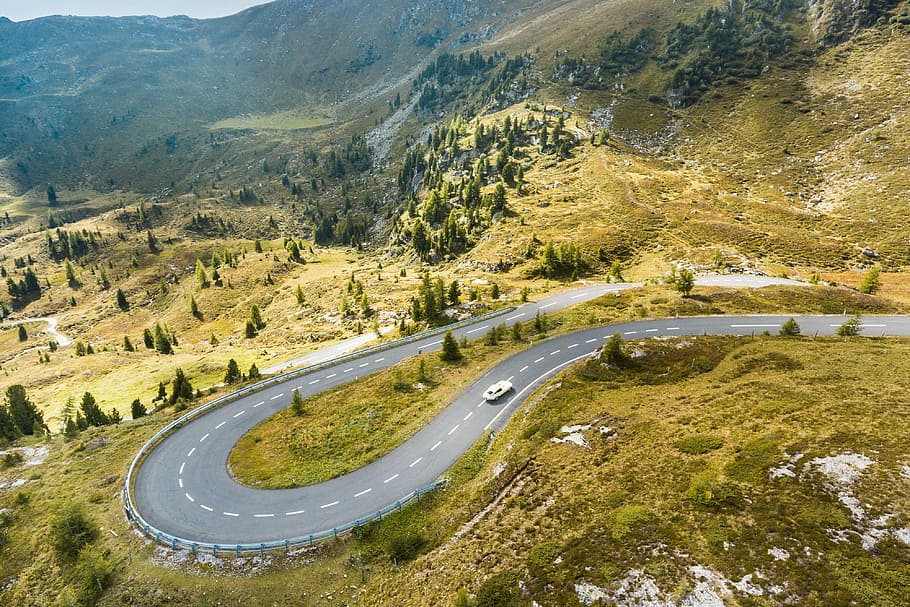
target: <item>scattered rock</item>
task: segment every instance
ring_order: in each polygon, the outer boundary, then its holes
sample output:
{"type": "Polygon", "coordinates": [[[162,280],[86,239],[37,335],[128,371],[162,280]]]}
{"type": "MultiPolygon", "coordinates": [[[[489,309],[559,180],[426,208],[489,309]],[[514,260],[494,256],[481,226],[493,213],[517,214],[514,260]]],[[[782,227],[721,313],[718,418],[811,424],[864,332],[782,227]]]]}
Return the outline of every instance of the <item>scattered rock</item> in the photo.
{"type": "Polygon", "coordinates": [[[109,440],[103,437],[97,437],[90,440],[85,446],[85,451],[91,451],[96,450],[105,446],[111,442],[109,440]]]}
{"type": "Polygon", "coordinates": [[[767,550],[768,554],[776,561],[787,561],[790,557],[790,553],[786,549],[774,547],[767,550]]]}

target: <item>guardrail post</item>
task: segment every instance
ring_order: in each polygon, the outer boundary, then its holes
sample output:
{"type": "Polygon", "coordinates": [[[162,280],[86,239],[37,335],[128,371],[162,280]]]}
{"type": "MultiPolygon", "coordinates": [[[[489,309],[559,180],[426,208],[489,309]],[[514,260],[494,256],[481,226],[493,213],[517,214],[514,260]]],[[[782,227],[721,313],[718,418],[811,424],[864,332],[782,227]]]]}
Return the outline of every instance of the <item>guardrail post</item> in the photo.
{"type": "Polygon", "coordinates": [[[238,559],[241,555],[241,546],[239,543],[236,547],[236,557],[238,557],[238,559]]]}
{"type": "Polygon", "coordinates": [[[335,528],[333,528],[333,532],[334,536],[336,539],[338,538],[337,527],[335,528]]]}
{"type": "Polygon", "coordinates": [[[160,544],[161,538],[161,532],[159,531],[156,535],[156,544],[160,544]]]}
{"type": "Polygon", "coordinates": [[[419,488],[415,490],[415,497],[418,502],[419,502],[420,496],[420,490],[419,488]]]}
{"type": "Polygon", "coordinates": [[[197,544],[194,542],[191,547],[191,551],[194,556],[196,555],[197,551],[197,544]]]}
{"type": "Polygon", "coordinates": [[[175,537],[173,538],[172,539],[172,549],[175,550],[177,549],[177,538],[175,537]]]}
{"type": "Polygon", "coordinates": [[[401,511],[402,507],[401,503],[399,500],[397,503],[396,501],[396,506],[399,511],[401,511]]]}
{"type": "Polygon", "coordinates": [[[212,548],[212,554],[217,557],[217,551],[218,547],[217,545],[213,545],[212,548]]]}
{"type": "Polygon", "coordinates": [[[289,553],[289,540],[285,540],[285,548],[286,554],[289,553]]]}
{"type": "Polygon", "coordinates": [[[314,546],[313,545],[314,536],[310,534],[309,539],[310,546],[314,546]]]}
{"type": "Polygon", "coordinates": [[[260,545],[260,555],[263,556],[264,556],[264,546],[265,546],[262,542],[260,545]]]}

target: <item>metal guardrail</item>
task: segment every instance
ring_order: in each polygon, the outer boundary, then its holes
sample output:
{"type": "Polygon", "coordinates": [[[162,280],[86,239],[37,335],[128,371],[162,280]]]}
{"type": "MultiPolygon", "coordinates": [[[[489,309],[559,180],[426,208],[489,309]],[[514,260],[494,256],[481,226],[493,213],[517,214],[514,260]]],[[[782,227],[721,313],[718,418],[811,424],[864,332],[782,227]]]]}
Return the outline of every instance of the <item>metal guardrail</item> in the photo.
{"type": "Polygon", "coordinates": [[[164,438],[190,421],[238,398],[280,383],[347,360],[357,359],[366,355],[416,341],[504,314],[513,311],[515,307],[506,307],[482,315],[388,342],[274,376],[213,400],[189,412],[161,429],[145,443],[130,464],[122,491],[125,513],[130,524],[157,543],[178,549],[210,551],[217,556],[222,548],[222,556],[249,554],[258,554],[307,546],[335,539],[341,535],[374,520],[379,520],[388,513],[399,510],[405,505],[417,500],[423,495],[447,482],[443,480],[417,489],[411,494],[365,517],[335,528],[300,537],[265,543],[228,545],[212,544],[178,538],[156,528],[145,521],[134,504],[132,486],[136,471],[144,459],[164,438]]]}

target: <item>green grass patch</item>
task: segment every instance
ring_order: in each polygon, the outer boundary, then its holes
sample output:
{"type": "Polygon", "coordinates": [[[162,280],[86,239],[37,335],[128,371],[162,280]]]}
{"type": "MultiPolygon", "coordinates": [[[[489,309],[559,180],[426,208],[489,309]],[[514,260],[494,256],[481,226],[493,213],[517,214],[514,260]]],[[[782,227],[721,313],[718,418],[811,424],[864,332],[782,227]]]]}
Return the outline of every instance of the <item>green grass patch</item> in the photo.
{"type": "Polygon", "coordinates": [[[244,115],[219,121],[208,127],[213,130],[260,130],[283,131],[302,130],[318,128],[334,124],[334,119],[324,112],[320,113],[304,113],[293,111],[287,111],[270,114],[244,115]]]}
{"type": "Polygon", "coordinates": [[[490,347],[476,342],[464,349],[465,359],[457,363],[443,363],[437,354],[428,354],[405,361],[394,367],[304,400],[300,416],[290,409],[284,410],[258,426],[240,440],[230,456],[229,464],[232,473],[239,482],[262,488],[284,488],[318,483],[358,469],[395,448],[423,427],[467,385],[504,357],[525,346],[509,342],[490,347]]]}
{"type": "Polygon", "coordinates": [[[683,453],[691,455],[701,455],[719,449],[723,446],[724,442],[722,438],[715,435],[699,434],[685,437],[677,442],[677,448],[683,453]]]}

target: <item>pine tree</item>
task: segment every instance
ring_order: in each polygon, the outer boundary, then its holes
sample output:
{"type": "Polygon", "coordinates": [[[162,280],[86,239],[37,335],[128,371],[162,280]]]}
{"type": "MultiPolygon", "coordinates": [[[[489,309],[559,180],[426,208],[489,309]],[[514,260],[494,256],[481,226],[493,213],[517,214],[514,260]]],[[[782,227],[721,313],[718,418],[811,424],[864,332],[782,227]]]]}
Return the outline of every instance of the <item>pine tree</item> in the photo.
{"type": "Polygon", "coordinates": [[[24,324],[20,324],[18,327],[18,338],[20,342],[24,342],[28,340],[28,334],[24,324]]]}
{"type": "Polygon", "coordinates": [[[191,315],[197,319],[201,318],[201,314],[199,310],[198,305],[193,294],[191,294],[190,299],[190,307],[191,315]]]}
{"type": "Polygon", "coordinates": [[[100,409],[93,395],[89,392],[84,392],[80,406],[85,421],[83,422],[88,426],[101,426],[108,425],[110,421],[109,417],[100,409]]]}
{"type": "Polygon", "coordinates": [[[300,416],[304,414],[304,401],[297,388],[293,389],[292,397],[291,408],[295,415],[300,416]]]}
{"type": "Polygon", "coordinates": [[[168,355],[173,353],[172,345],[169,338],[161,327],[157,322],[154,328],[154,348],[159,352],[163,354],[168,355]]]}
{"type": "Polygon", "coordinates": [[[209,287],[210,283],[203,264],[201,260],[197,259],[195,269],[195,273],[196,279],[200,287],[204,289],[209,287]]]}
{"type": "Polygon", "coordinates": [[[252,321],[248,319],[245,326],[245,336],[248,340],[256,337],[257,333],[256,327],[252,321]]]}
{"type": "Polygon", "coordinates": [[[446,333],[443,340],[440,355],[441,360],[448,362],[455,362],[460,361],[463,357],[458,344],[450,329],[446,333]]]}
{"type": "Polygon", "coordinates": [[[123,311],[128,311],[130,306],[122,289],[118,287],[116,294],[116,302],[119,309],[123,311]]]}
{"type": "Polygon", "coordinates": [[[21,434],[29,436],[46,429],[42,413],[37,408],[28,398],[24,386],[16,384],[9,387],[6,391],[6,408],[16,427],[21,434]]]}
{"type": "Polygon", "coordinates": [[[798,336],[801,332],[801,328],[792,316],[791,318],[784,323],[781,327],[779,333],[782,336],[798,336]]]}
{"type": "Polygon", "coordinates": [[[160,248],[158,240],[151,230],[147,230],[147,244],[150,252],[154,254],[158,253],[160,250],[160,248]]]}
{"type": "Polygon", "coordinates": [[[260,310],[256,304],[252,304],[250,311],[250,315],[249,319],[257,331],[265,327],[265,324],[261,316],[260,310]]]}
{"type": "Polygon", "coordinates": [[[128,336],[125,335],[123,341],[123,347],[126,352],[133,352],[136,350],[135,349],[128,336]]]}
{"type": "Polygon", "coordinates": [[[628,356],[623,349],[623,343],[621,335],[618,332],[613,334],[607,342],[601,357],[606,363],[615,367],[621,367],[625,365],[628,360],[628,356]]]}
{"type": "Polygon", "coordinates": [[[495,282],[491,285],[490,298],[493,300],[498,300],[501,294],[499,284],[495,282]]]}
{"type": "Polygon", "coordinates": [[[147,415],[147,410],[145,406],[141,403],[140,399],[136,398],[131,404],[131,415],[134,420],[143,417],[147,415]]]}
{"type": "Polygon", "coordinates": [[[876,267],[871,267],[865,275],[862,283],[860,287],[860,291],[865,294],[873,294],[877,292],[881,286],[880,277],[880,270],[876,267]]]}
{"type": "Polygon", "coordinates": [[[181,368],[178,368],[175,373],[175,376],[171,383],[172,391],[167,404],[172,406],[176,404],[181,400],[185,401],[192,400],[194,395],[192,385],[181,368]]]}
{"type": "Polygon", "coordinates": [[[296,301],[298,306],[302,306],[305,302],[305,299],[303,291],[300,285],[298,285],[295,292],[296,301]]]}
{"type": "Polygon", "coordinates": [[[257,379],[261,377],[261,375],[255,363],[252,363],[247,375],[250,380],[257,379]]]}
{"type": "Polygon", "coordinates": [[[226,373],[224,379],[224,383],[228,384],[228,385],[236,383],[241,380],[241,375],[238,364],[235,359],[231,358],[228,363],[226,373]]]}
{"type": "Polygon", "coordinates": [[[675,281],[675,287],[678,292],[682,293],[683,297],[689,297],[690,294],[694,286],[694,275],[689,269],[683,269],[678,274],[675,281]]]}
{"type": "Polygon", "coordinates": [[[144,344],[147,349],[154,349],[154,340],[151,332],[147,327],[143,331],[143,338],[144,344]]]}

